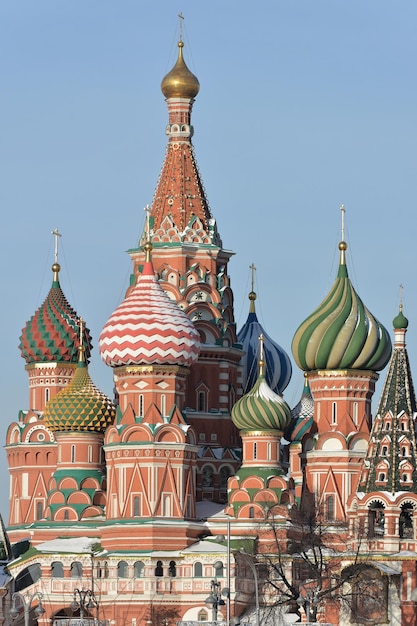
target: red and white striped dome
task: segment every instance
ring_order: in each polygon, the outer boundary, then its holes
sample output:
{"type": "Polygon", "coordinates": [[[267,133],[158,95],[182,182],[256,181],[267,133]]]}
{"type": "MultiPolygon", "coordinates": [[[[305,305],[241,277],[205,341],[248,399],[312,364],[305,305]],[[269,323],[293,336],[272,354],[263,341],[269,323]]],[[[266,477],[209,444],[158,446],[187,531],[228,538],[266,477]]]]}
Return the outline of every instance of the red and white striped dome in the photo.
{"type": "Polygon", "coordinates": [[[114,367],[129,365],[169,364],[187,366],[197,360],[200,348],[200,338],[198,332],[186,315],[163,290],[155,276],[152,262],[146,261],[140,278],[131,292],[112,314],[102,330],[99,340],[100,355],[105,364],[114,367]]]}

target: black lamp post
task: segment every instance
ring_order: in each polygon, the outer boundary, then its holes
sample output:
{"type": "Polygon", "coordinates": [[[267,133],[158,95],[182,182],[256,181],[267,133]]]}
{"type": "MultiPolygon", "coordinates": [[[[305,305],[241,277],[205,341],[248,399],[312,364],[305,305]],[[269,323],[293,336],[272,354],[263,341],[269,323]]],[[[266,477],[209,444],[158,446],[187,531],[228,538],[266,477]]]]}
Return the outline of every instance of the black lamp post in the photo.
{"type": "Polygon", "coordinates": [[[12,596],[12,607],[9,613],[11,618],[15,620],[19,614],[18,603],[23,608],[24,616],[24,625],[29,626],[30,611],[33,600],[37,598],[39,602],[34,611],[37,618],[41,617],[45,612],[45,610],[42,605],[42,594],[38,592],[34,592],[33,594],[23,594],[19,592],[14,592],[12,596]]]}
{"type": "Polygon", "coordinates": [[[208,606],[212,608],[212,621],[217,623],[218,609],[219,606],[224,606],[225,603],[221,596],[221,588],[220,590],[221,584],[216,580],[212,580],[210,584],[211,588],[210,595],[206,598],[205,602],[208,606]]]}
{"type": "Polygon", "coordinates": [[[84,619],[84,613],[86,609],[89,610],[96,608],[98,604],[95,598],[93,591],[89,590],[80,590],[76,588],[73,593],[73,600],[71,603],[70,607],[72,610],[74,612],[80,609],[80,620],[84,619]]]}

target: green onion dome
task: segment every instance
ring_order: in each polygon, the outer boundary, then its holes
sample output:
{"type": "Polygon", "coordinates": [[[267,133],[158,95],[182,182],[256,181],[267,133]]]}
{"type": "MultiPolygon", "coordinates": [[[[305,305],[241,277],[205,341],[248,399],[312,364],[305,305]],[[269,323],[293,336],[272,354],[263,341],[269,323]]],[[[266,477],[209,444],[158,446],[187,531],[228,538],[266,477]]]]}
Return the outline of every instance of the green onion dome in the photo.
{"type": "Polygon", "coordinates": [[[93,431],[103,433],[114,421],[116,413],[116,407],[110,399],[96,388],[89,375],[87,366],[81,356],[74,376],[70,383],[58,393],[47,403],[43,414],[45,426],[54,431],[93,431]]]}
{"type": "Polygon", "coordinates": [[[232,409],[232,418],[233,422],[238,429],[246,431],[265,430],[273,430],[284,431],[291,418],[291,412],[290,408],[284,399],[270,388],[265,379],[263,359],[261,357],[259,375],[254,387],[235,404],[232,409]]]}
{"type": "Polygon", "coordinates": [[[342,241],[339,245],[340,255],[340,263],[337,277],[330,292],[319,306],[298,328],[293,338],[292,347],[293,356],[298,366],[305,371],[321,369],[357,369],[379,371],[383,369],[389,361],[392,349],[390,337],[386,329],[368,310],[354,289],[348,276],[345,260],[346,243],[342,241]]]}
{"type": "Polygon", "coordinates": [[[188,68],[184,60],[182,51],[184,46],[184,42],[180,41],[178,43],[178,57],[176,63],[172,69],[163,79],[161,83],[161,90],[166,99],[171,98],[185,98],[190,99],[195,98],[199,91],[200,86],[197,78],[188,68]]]}
{"type": "MultiPolygon", "coordinates": [[[[77,364],[78,358],[78,322],[79,316],[68,302],[61,288],[59,281],[60,264],[54,262],[52,266],[53,278],[52,285],[46,299],[26,324],[22,331],[19,346],[22,356],[28,364],[51,362],[65,362],[77,364]]],[[[88,362],[92,346],[91,337],[88,329],[84,328],[83,343],[88,362]]]]}
{"type": "Polygon", "coordinates": [[[408,319],[404,316],[402,304],[401,303],[400,308],[398,315],[394,318],[393,323],[393,328],[397,330],[403,329],[407,329],[409,323],[408,319]]]}

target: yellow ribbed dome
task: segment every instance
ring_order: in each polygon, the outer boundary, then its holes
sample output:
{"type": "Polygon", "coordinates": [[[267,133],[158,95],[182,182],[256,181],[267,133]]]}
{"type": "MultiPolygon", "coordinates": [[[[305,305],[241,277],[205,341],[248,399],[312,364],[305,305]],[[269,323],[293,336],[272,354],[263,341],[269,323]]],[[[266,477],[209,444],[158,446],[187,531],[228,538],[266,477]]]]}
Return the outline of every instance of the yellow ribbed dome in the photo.
{"type": "Polygon", "coordinates": [[[193,98],[198,94],[200,86],[197,78],[188,68],[183,58],[182,50],[185,44],[180,40],[178,43],[178,57],[175,65],[172,69],[163,79],[161,85],[162,92],[165,98],[193,98]]]}

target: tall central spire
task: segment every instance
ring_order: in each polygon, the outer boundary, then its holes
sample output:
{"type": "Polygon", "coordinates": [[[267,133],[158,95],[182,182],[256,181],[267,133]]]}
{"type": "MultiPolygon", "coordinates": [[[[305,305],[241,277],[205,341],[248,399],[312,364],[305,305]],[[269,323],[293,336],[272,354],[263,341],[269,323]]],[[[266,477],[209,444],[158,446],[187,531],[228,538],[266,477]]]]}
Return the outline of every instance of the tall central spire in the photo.
{"type": "Polygon", "coordinates": [[[174,68],[162,79],[161,90],[167,101],[169,119],[166,129],[168,144],[164,162],[153,200],[151,213],[153,226],[152,241],[154,245],[179,245],[184,241],[196,243],[212,244],[221,247],[221,243],[212,214],[210,210],[196,161],[191,140],[194,130],[191,124],[192,107],[200,87],[198,79],[189,69],[184,61],[183,52],[184,44],[181,36],[178,45],[178,56],[174,68]]]}

